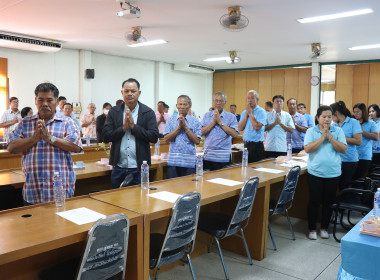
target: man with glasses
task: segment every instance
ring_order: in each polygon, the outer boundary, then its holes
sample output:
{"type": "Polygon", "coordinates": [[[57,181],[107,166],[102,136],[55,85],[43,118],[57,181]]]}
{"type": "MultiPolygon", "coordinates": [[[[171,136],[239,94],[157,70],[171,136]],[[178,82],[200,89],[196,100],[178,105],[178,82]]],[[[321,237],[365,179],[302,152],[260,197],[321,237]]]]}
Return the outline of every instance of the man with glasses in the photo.
{"type": "Polygon", "coordinates": [[[73,108],[71,103],[65,103],[63,107],[63,113],[65,117],[68,117],[72,119],[78,127],[78,129],[81,133],[82,131],[82,129],[80,125],[78,120],[74,117],[72,117],[73,108]]]}
{"type": "Polygon", "coordinates": [[[0,128],[4,128],[4,140],[8,142],[9,142],[9,135],[15,128],[18,122],[22,119],[21,114],[21,113],[18,109],[19,101],[17,97],[11,97],[9,100],[10,105],[10,109],[4,112],[1,118],[0,123],[0,128]]]}
{"type": "Polygon", "coordinates": [[[206,113],[203,118],[201,123],[202,129],[202,135],[204,135],[204,169],[217,170],[222,168],[227,165],[230,161],[232,138],[233,138],[239,135],[238,123],[235,115],[224,110],[227,98],[224,92],[215,92],[213,99],[213,106],[214,110],[206,113]]]}
{"type": "Polygon", "coordinates": [[[264,109],[258,105],[259,95],[255,90],[251,90],[247,92],[246,101],[246,110],[243,111],[241,115],[241,119],[239,123],[239,130],[244,131],[243,140],[248,151],[248,163],[259,161],[263,156],[264,152],[264,126],[266,122],[266,115],[264,109]]]}

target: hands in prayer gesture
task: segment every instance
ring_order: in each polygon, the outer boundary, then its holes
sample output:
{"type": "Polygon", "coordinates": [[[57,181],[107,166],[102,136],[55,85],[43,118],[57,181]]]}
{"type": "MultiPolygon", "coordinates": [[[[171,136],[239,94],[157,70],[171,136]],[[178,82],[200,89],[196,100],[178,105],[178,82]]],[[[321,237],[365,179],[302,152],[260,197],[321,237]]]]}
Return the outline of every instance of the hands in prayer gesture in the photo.
{"type": "Polygon", "coordinates": [[[126,131],[128,129],[133,129],[134,127],[134,119],[133,119],[131,111],[128,108],[126,111],[124,124],[123,127],[123,131],[126,131]]]}

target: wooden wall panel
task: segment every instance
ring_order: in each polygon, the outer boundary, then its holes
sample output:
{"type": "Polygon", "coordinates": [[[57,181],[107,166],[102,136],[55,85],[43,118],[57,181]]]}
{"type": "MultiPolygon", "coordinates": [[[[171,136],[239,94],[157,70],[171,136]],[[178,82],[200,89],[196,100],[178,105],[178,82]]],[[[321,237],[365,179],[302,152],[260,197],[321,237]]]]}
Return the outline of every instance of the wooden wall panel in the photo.
{"type": "Polygon", "coordinates": [[[346,104],[347,108],[349,108],[351,112],[352,110],[352,106],[353,84],[353,77],[354,69],[353,65],[337,65],[336,70],[337,68],[336,75],[336,96],[335,100],[338,101],[343,100],[346,104]]]}
{"type": "Polygon", "coordinates": [[[368,105],[375,104],[376,104],[380,105],[380,63],[372,63],[371,65],[370,63],[369,78],[369,90],[368,105]]]}
{"type": "Polygon", "coordinates": [[[243,111],[243,108],[245,108],[246,102],[246,92],[247,94],[246,81],[247,71],[239,71],[235,72],[235,93],[234,95],[230,95],[226,93],[228,97],[227,101],[226,110],[229,111],[229,105],[233,103],[237,105],[237,111],[243,111]]]}
{"type": "MultiPolygon", "coordinates": [[[[230,100],[234,100],[235,90],[235,72],[223,72],[225,73],[224,78],[224,87],[223,92],[225,92],[229,98],[230,100]]],[[[225,107],[226,110],[229,111],[229,108],[225,107]]]]}
{"type": "Polygon", "coordinates": [[[264,106],[265,102],[272,99],[272,75],[271,77],[272,71],[270,70],[263,70],[259,71],[259,86],[258,90],[259,96],[259,106],[264,108],[264,106]]]}
{"type": "Polygon", "coordinates": [[[214,93],[218,91],[224,91],[224,80],[225,72],[220,72],[218,73],[214,73],[213,76],[213,93],[214,93]]]}
{"type": "Polygon", "coordinates": [[[298,98],[297,96],[298,103],[303,103],[306,105],[306,109],[307,113],[310,113],[311,92],[310,78],[311,76],[311,68],[301,68],[299,69],[298,70],[298,78],[299,76],[298,83],[299,83],[298,88],[298,98]]]}
{"type": "Polygon", "coordinates": [[[250,90],[254,90],[258,91],[259,85],[259,71],[247,71],[246,78],[246,86],[247,92],[250,90]]]}
{"type": "Polygon", "coordinates": [[[284,97],[285,98],[284,105],[284,110],[287,110],[286,101],[290,98],[298,98],[298,94],[299,78],[298,76],[299,70],[298,68],[294,69],[295,68],[287,68],[289,69],[285,69],[285,78],[284,97]]]}
{"type": "MultiPolygon", "coordinates": [[[[367,105],[368,104],[369,84],[369,64],[361,64],[357,65],[353,65],[353,85],[352,106],[353,106],[358,103],[363,103],[367,105]]],[[[352,107],[348,109],[350,109],[350,111],[352,111],[352,107]]]]}
{"type": "MultiPolygon", "coordinates": [[[[284,95],[285,76],[285,70],[283,69],[274,69],[276,70],[271,70],[272,74],[272,97],[279,94],[284,95]]],[[[272,98],[270,98],[270,100],[271,102],[272,98]]],[[[269,100],[269,99],[267,100],[268,102],[269,100]]]]}

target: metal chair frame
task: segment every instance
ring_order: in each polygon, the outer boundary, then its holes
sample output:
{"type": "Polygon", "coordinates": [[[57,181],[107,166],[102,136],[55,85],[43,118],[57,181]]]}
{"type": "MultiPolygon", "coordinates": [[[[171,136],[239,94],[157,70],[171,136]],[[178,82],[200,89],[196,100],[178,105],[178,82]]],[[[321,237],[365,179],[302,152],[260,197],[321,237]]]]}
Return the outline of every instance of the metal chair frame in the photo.
{"type": "MultiPolygon", "coordinates": [[[[295,166],[290,169],[290,170],[287,175],[282,189],[279,197],[273,210],[272,214],[270,214],[270,216],[279,214],[283,212],[275,213],[278,208],[281,201],[281,205],[288,205],[289,206],[285,206],[285,210],[286,216],[288,221],[292,236],[292,239],[295,240],[295,236],[293,227],[289,216],[288,211],[292,206],[296,189],[298,182],[301,168],[299,167],[301,166],[295,166]],[[287,188],[286,187],[291,183],[295,186],[292,192],[290,197],[289,198],[285,200],[281,199],[284,195],[287,188]],[[293,176],[293,173],[298,173],[295,181],[294,182],[289,182],[289,177],[293,176]]],[[[274,250],[277,250],[277,248],[271,228],[269,221],[268,222],[268,229],[274,248],[274,250]]]]}

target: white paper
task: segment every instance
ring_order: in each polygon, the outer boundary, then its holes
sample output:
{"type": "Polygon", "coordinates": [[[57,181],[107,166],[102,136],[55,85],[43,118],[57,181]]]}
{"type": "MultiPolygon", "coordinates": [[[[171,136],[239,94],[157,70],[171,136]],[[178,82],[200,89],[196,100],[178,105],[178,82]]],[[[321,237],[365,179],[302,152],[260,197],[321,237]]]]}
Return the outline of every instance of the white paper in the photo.
{"type": "Polygon", "coordinates": [[[106,217],[106,216],[102,214],[89,209],[84,207],[79,208],[66,211],[55,213],[58,215],[78,225],[81,225],[97,221],[98,219],[106,217]]]}
{"type": "Polygon", "coordinates": [[[255,171],[264,172],[272,173],[276,174],[284,172],[283,170],[274,169],[268,168],[258,168],[254,169],[255,171]]]}
{"type": "Polygon", "coordinates": [[[244,184],[244,182],[242,182],[231,180],[220,178],[214,178],[216,179],[207,180],[208,182],[224,185],[230,186],[234,186],[242,184],[244,184]]]}
{"type": "Polygon", "coordinates": [[[160,191],[162,192],[151,193],[153,194],[147,194],[147,196],[162,200],[173,203],[175,203],[178,198],[180,195],[175,193],[164,191],[160,191]]]}
{"type": "Polygon", "coordinates": [[[290,161],[291,162],[281,164],[281,166],[292,167],[296,166],[300,166],[301,168],[306,167],[307,167],[307,163],[300,161],[292,161],[294,160],[290,161]]]}
{"type": "Polygon", "coordinates": [[[292,159],[299,160],[308,161],[308,156],[304,156],[300,157],[296,156],[293,156],[292,159]]]}

